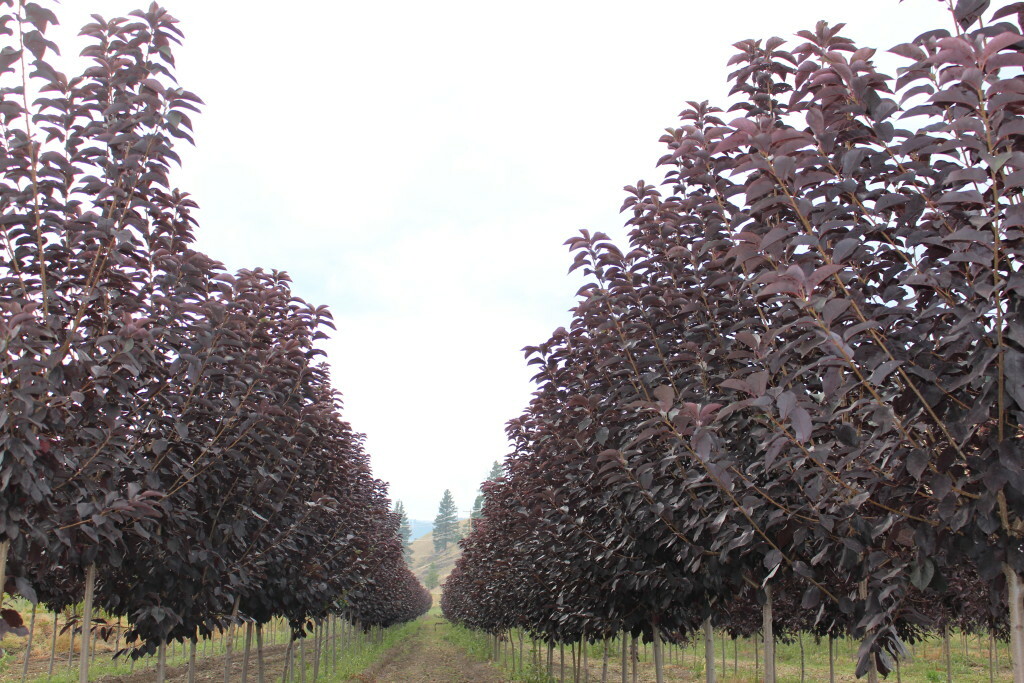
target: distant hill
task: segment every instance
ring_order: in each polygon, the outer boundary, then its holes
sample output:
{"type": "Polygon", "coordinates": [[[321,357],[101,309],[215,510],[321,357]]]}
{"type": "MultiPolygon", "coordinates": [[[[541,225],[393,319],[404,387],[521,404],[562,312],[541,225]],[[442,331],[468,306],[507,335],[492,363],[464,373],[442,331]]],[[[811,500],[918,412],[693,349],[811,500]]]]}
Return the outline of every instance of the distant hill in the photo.
{"type": "MultiPolygon", "coordinates": [[[[425,578],[432,564],[436,567],[438,573],[439,585],[443,583],[452,570],[456,561],[461,555],[461,550],[457,544],[452,544],[440,554],[435,554],[433,544],[433,536],[432,531],[412,542],[412,558],[410,564],[412,571],[420,581],[425,583],[425,578]]],[[[459,521],[461,535],[467,534],[469,530],[469,519],[459,521]]],[[[432,590],[436,604],[440,596],[440,587],[432,590]]]]}
{"type": "Polygon", "coordinates": [[[411,519],[409,520],[410,528],[412,533],[411,538],[414,540],[420,538],[429,533],[431,533],[433,526],[433,521],[411,519]]]}

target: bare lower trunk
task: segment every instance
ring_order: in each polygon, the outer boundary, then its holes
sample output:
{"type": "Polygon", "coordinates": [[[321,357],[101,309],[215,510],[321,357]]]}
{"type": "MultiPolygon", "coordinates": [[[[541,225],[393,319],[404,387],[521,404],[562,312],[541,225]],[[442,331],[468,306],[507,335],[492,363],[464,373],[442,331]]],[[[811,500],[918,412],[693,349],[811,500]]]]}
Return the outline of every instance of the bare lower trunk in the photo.
{"type": "Polygon", "coordinates": [[[188,683],[195,683],[196,679],[196,665],[197,643],[197,637],[195,634],[189,641],[189,651],[188,676],[188,683]]]}
{"type": "Polygon", "coordinates": [[[162,641],[158,646],[158,650],[157,683],[164,683],[166,679],[166,642],[162,641]]]}
{"type": "Polygon", "coordinates": [[[948,624],[943,626],[943,648],[945,663],[947,683],[952,683],[951,647],[951,642],[949,628],[948,624]]]}
{"type": "Polygon", "coordinates": [[[603,655],[602,666],[601,683],[607,683],[609,660],[609,650],[607,637],[605,637],[603,641],[603,655]]]}
{"type": "Polygon", "coordinates": [[[96,570],[95,564],[90,564],[86,571],[85,586],[85,593],[83,609],[81,648],[79,664],[79,683],[88,683],[90,631],[92,619],[92,611],[95,588],[96,570]]]}
{"type": "Polygon", "coordinates": [[[55,661],[56,645],[58,626],[58,619],[59,613],[55,610],[53,621],[53,629],[51,637],[51,647],[48,668],[48,678],[52,678],[55,661]]]}
{"type": "Polygon", "coordinates": [[[288,674],[292,664],[292,650],[295,645],[295,641],[289,638],[288,643],[288,649],[285,650],[285,675],[281,679],[282,683],[288,683],[288,674]]]}
{"type": "Polygon", "coordinates": [[[622,642],[621,653],[621,683],[628,683],[628,662],[627,655],[628,649],[626,633],[623,631],[621,638],[622,642]]]}
{"type": "Polygon", "coordinates": [[[3,589],[6,581],[6,568],[10,545],[10,539],[5,539],[0,544],[0,602],[2,602],[2,598],[4,593],[3,589]]]}
{"type": "Polygon", "coordinates": [[[256,627],[257,663],[257,677],[258,683],[265,683],[265,669],[263,653],[263,624],[257,624],[256,627]]]}
{"type": "Polygon", "coordinates": [[[657,683],[664,683],[664,662],[662,642],[661,636],[659,630],[656,626],[652,626],[652,639],[654,655],[655,673],[657,683]]]}
{"type": "Polygon", "coordinates": [[[989,677],[990,683],[994,683],[995,668],[994,659],[994,636],[991,631],[989,634],[989,648],[988,652],[989,656],[989,677]]]}
{"type": "Polygon", "coordinates": [[[38,604],[33,604],[30,620],[30,623],[21,679],[22,683],[26,681],[28,673],[30,659],[38,604]]]}
{"type": "Polygon", "coordinates": [[[633,636],[631,640],[631,651],[632,679],[632,683],[638,683],[639,650],[638,643],[638,636],[633,636]]]}
{"type": "Polygon", "coordinates": [[[829,635],[828,639],[829,649],[829,679],[830,683],[835,683],[834,656],[834,640],[833,636],[829,635]]]}
{"type": "Polygon", "coordinates": [[[226,639],[224,665],[224,674],[223,679],[224,683],[229,683],[230,679],[230,672],[232,661],[235,622],[238,615],[240,596],[237,596],[234,602],[231,616],[226,635],[226,639]]]}
{"type": "Polygon", "coordinates": [[[771,586],[767,585],[764,587],[765,595],[765,603],[763,609],[763,622],[765,675],[764,679],[765,683],[776,683],[774,643],[771,586]]]}
{"type": "Polygon", "coordinates": [[[337,616],[333,616],[331,623],[331,628],[332,636],[330,649],[331,655],[331,671],[336,673],[337,665],[337,654],[339,633],[339,628],[341,621],[337,616]]]}
{"type": "Polygon", "coordinates": [[[705,657],[706,683],[717,683],[717,679],[715,667],[714,642],[714,638],[713,629],[710,616],[703,621],[703,629],[705,649],[705,657]]]}
{"type": "Polygon", "coordinates": [[[802,637],[802,630],[798,634],[798,638],[800,653],[800,679],[801,683],[805,683],[805,650],[802,637]]]}
{"type": "Polygon", "coordinates": [[[760,676],[760,659],[758,645],[758,639],[756,635],[752,638],[754,647],[755,674],[755,679],[758,679],[760,676]]]}
{"type": "Polygon", "coordinates": [[[247,679],[249,667],[253,626],[252,621],[247,621],[246,624],[244,649],[241,676],[242,683],[247,683],[247,679]]]}

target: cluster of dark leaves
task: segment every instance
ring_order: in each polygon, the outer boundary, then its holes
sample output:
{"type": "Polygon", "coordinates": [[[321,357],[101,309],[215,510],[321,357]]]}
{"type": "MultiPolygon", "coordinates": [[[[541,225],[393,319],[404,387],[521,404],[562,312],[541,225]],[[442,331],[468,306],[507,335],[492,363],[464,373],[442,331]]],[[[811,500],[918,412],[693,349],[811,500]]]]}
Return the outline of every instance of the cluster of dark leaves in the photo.
{"type": "Polygon", "coordinates": [[[58,48],[45,35],[57,16],[41,3],[0,0],[0,147],[0,536],[10,542],[11,589],[57,610],[82,599],[84,567],[97,566],[96,603],[110,614],[127,616],[140,654],[162,641],[206,635],[233,619],[287,617],[297,633],[329,612],[345,614],[370,626],[412,619],[429,607],[430,597],[406,568],[385,484],[373,478],[360,436],[344,421],[317,343],[331,326],[329,312],[294,297],[286,274],[256,269],[230,274],[215,260],[193,248],[194,201],[169,183],[175,140],[191,141],[191,119],[201,100],[174,82],[172,48],[182,36],[173,17],[155,4],[124,19],[94,18],[84,29],[86,68],[70,79],[52,64],[58,48]]]}
{"type": "Polygon", "coordinates": [[[972,629],[1002,629],[1006,619],[1005,576],[1024,571],[1021,538],[1024,513],[1024,95],[1024,3],[1012,3],[987,14],[988,2],[958,3],[951,31],[935,29],[890,50],[905,60],[895,76],[877,70],[872,49],[858,47],[823,21],[791,47],[781,38],[738,43],[731,76],[736,103],[727,111],[692,101],[665,136],[664,183],[628,186],[629,248],[623,251],[604,235],[585,232],[567,242],[590,283],[582,288],[571,325],[526,352],[540,386],[524,415],[509,424],[515,448],[442,598],[451,618],[491,630],[516,625],[559,639],[598,636],[611,630],[689,632],[705,617],[739,633],[751,627],[731,624],[739,604],[764,603],[768,586],[777,601],[776,628],[862,637],[859,675],[873,665],[886,674],[906,642],[951,620],[972,629]],[[515,594],[507,601],[487,593],[499,585],[515,594]]]}

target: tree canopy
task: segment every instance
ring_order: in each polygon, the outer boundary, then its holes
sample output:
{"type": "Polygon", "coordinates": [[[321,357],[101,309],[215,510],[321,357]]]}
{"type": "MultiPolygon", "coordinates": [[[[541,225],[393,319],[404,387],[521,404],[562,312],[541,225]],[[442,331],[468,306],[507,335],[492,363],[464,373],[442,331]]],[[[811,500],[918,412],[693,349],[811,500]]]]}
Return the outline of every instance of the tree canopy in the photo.
{"type": "Polygon", "coordinates": [[[564,643],[626,630],[638,635],[693,634],[707,618],[739,630],[740,605],[763,604],[766,646],[773,628],[849,634],[862,640],[857,673],[890,671],[907,643],[939,625],[953,585],[986,599],[971,608],[975,622],[996,629],[1015,619],[1013,657],[1024,672],[1024,632],[1020,612],[1024,502],[1024,361],[1024,232],[1024,124],[1021,31],[1024,3],[1011,3],[985,16],[989,2],[960,2],[950,23],[891,49],[903,61],[895,76],[878,70],[874,49],[856,46],[837,25],[820,22],[791,44],[780,38],[741,41],[730,63],[733,102],[727,109],[692,101],[664,136],[663,181],[629,185],[623,207],[630,231],[627,245],[586,230],[568,240],[574,264],[587,278],[569,324],[526,352],[539,387],[523,414],[508,425],[514,451],[506,461],[506,479],[487,485],[482,518],[463,545],[464,555],[446,583],[442,604],[448,617],[493,632],[515,625],[564,643]]]}

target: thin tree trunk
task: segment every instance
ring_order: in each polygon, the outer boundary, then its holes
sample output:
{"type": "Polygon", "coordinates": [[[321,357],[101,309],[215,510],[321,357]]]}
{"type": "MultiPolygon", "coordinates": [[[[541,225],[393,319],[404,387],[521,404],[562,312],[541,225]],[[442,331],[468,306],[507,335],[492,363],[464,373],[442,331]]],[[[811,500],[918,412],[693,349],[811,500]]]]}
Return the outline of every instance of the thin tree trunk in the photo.
{"type": "Polygon", "coordinates": [[[603,640],[603,655],[602,666],[601,683],[607,683],[609,660],[609,652],[608,639],[606,636],[603,640]]]}
{"type": "Polygon", "coordinates": [[[193,635],[189,640],[189,645],[188,678],[188,683],[195,683],[196,677],[197,635],[193,635]]]}
{"type": "Polygon", "coordinates": [[[639,652],[638,641],[638,636],[633,636],[631,643],[632,683],[638,683],[639,652]]]}
{"type": "Polygon", "coordinates": [[[35,623],[38,604],[34,602],[32,609],[28,635],[21,679],[22,683],[26,682],[28,672],[34,634],[35,623]]]}
{"type": "Polygon", "coordinates": [[[756,635],[752,638],[754,647],[755,671],[755,680],[760,677],[760,661],[758,645],[758,639],[756,635]]]}
{"type": "Polygon", "coordinates": [[[805,651],[802,636],[802,631],[798,631],[798,638],[800,653],[800,679],[801,683],[805,683],[805,651]]]}
{"type": "Polygon", "coordinates": [[[547,654],[547,674],[549,678],[553,675],[553,655],[554,647],[553,643],[549,642],[547,644],[548,649],[547,654]]]}
{"type": "Polygon", "coordinates": [[[585,636],[581,641],[582,655],[583,683],[589,683],[589,662],[588,651],[589,649],[587,640],[585,636]]]}
{"type": "Polygon", "coordinates": [[[767,584],[764,588],[765,594],[765,603],[763,609],[764,658],[765,660],[765,683],[776,683],[775,666],[773,625],[772,606],[772,599],[771,586],[767,584]]]}
{"type": "Polygon", "coordinates": [[[157,683],[164,683],[166,679],[166,641],[161,641],[158,647],[157,683]]]}
{"type": "Polygon", "coordinates": [[[895,657],[894,659],[896,670],[897,683],[902,683],[901,666],[899,657],[895,657]]]}
{"type": "Polygon", "coordinates": [[[830,683],[835,683],[834,654],[834,639],[832,635],[828,635],[829,653],[829,679],[830,683]]]}
{"type": "Polygon", "coordinates": [[[943,626],[943,650],[945,662],[946,674],[947,683],[952,683],[951,647],[951,641],[948,623],[943,626]]]}
{"type": "Polygon", "coordinates": [[[734,664],[734,676],[738,676],[738,638],[734,636],[733,640],[734,650],[734,656],[733,660],[734,664]]]}
{"type": "Polygon", "coordinates": [[[664,661],[661,635],[657,626],[652,625],[652,638],[656,679],[657,683],[664,683],[664,661]]]}
{"type": "Polygon", "coordinates": [[[258,623],[257,622],[256,629],[257,661],[257,677],[258,683],[265,683],[265,673],[263,643],[263,625],[258,623]]]}
{"type": "Polygon", "coordinates": [[[710,616],[703,621],[703,628],[705,652],[706,683],[717,683],[717,679],[715,667],[714,645],[714,640],[713,629],[710,616]]]}
{"type": "Polygon", "coordinates": [[[317,636],[315,643],[316,659],[314,663],[313,678],[314,683],[316,682],[320,671],[321,661],[325,654],[324,650],[327,644],[326,637],[327,622],[321,620],[317,628],[317,636]]]}
{"type": "Polygon", "coordinates": [[[246,624],[244,650],[241,675],[241,679],[242,683],[247,683],[247,679],[249,667],[249,663],[251,648],[253,625],[251,621],[247,621],[246,624]]]}
{"type": "Polygon", "coordinates": [[[564,683],[565,677],[564,646],[564,642],[559,641],[559,679],[560,683],[564,683]]]}
{"type": "Polygon", "coordinates": [[[722,661],[721,665],[723,676],[727,676],[726,653],[726,633],[723,628],[721,635],[721,646],[722,650],[721,655],[722,661]]]}
{"type": "Polygon", "coordinates": [[[52,678],[55,661],[56,645],[58,629],[58,621],[59,613],[55,610],[54,613],[53,626],[51,640],[51,647],[48,668],[48,678],[52,678]]]}
{"type": "Polygon", "coordinates": [[[306,683],[306,670],[307,666],[306,661],[306,641],[307,639],[304,633],[303,636],[299,641],[300,645],[299,649],[300,653],[300,667],[299,665],[300,673],[299,675],[300,679],[300,683],[306,683]]]}
{"type": "Polygon", "coordinates": [[[88,683],[90,631],[92,619],[92,612],[96,574],[95,564],[90,564],[86,570],[85,585],[85,592],[82,622],[82,633],[79,664],[79,683],[88,683]]]}
{"type": "Polygon", "coordinates": [[[236,596],[233,606],[232,612],[226,635],[224,666],[224,675],[223,679],[224,683],[229,683],[232,659],[235,623],[238,615],[240,596],[236,596]]]}
{"type": "Polygon", "coordinates": [[[627,647],[628,649],[626,633],[623,631],[621,638],[622,642],[621,663],[621,683],[628,683],[628,672],[629,670],[627,656],[627,647]]]}
{"type": "Polygon", "coordinates": [[[10,545],[10,539],[5,539],[0,544],[0,602],[1,604],[4,593],[4,588],[6,580],[6,568],[10,545]]]}
{"type": "Polygon", "coordinates": [[[994,683],[995,670],[994,655],[994,635],[990,630],[989,637],[989,675],[990,683],[994,683]]]}

